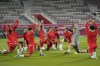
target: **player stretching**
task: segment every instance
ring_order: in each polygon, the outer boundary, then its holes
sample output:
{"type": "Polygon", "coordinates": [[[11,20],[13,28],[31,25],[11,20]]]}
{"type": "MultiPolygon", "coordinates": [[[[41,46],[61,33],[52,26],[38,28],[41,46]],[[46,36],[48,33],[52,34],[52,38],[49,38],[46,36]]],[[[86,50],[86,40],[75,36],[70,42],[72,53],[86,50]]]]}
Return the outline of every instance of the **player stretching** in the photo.
{"type": "Polygon", "coordinates": [[[88,53],[90,58],[96,58],[96,52],[97,44],[97,40],[98,28],[97,23],[90,19],[86,24],[87,37],[88,47],[88,53]]]}
{"type": "Polygon", "coordinates": [[[70,49],[72,45],[72,39],[71,41],[72,36],[72,32],[68,30],[70,29],[66,28],[64,34],[64,41],[67,42],[68,42],[68,48],[66,52],[64,54],[70,53],[70,49]]]}
{"type": "MultiPolygon", "coordinates": [[[[7,54],[13,52],[17,45],[19,45],[19,43],[18,43],[14,32],[12,31],[14,30],[11,30],[9,25],[6,25],[4,29],[5,29],[5,33],[7,38],[8,50],[2,50],[1,53],[3,54],[7,54]]],[[[19,47],[18,48],[19,50],[19,47]]]]}
{"type": "Polygon", "coordinates": [[[45,49],[43,46],[46,41],[44,35],[44,21],[42,19],[41,22],[39,26],[38,32],[40,39],[40,47],[41,49],[45,49]]]}
{"type": "Polygon", "coordinates": [[[55,43],[57,49],[57,44],[59,44],[59,50],[63,50],[62,47],[63,45],[60,41],[60,39],[58,31],[58,27],[55,27],[54,30],[55,39],[54,43],[55,43]]]}
{"type": "Polygon", "coordinates": [[[20,54],[19,52],[20,52],[19,46],[20,44],[18,41],[18,32],[17,34],[16,29],[18,26],[18,20],[15,21],[13,26],[6,25],[4,29],[7,39],[8,39],[7,42],[9,48],[10,49],[6,51],[6,50],[3,52],[3,51],[2,49],[2,53],[4,53],[4,55],[6,53],[7,55],[7,53],[11,52],[16,48],[14,47],[18,46],[17,49],[17,53],[20,54]],[[13,39],[12,41],[10,40],[13,39]],[[14,42],[15,42],[15,43],[14,44],[14,42]],[[13,44],[13,45],[12,46],[12,44],[13,44]]]}
{"type": "Polygon", "coordinates": [[[78,42],[80,31],[79,33],[79,28],[77,23],[75,22],[74,21],[73,28],[73,33],[72,38],[72,42],[74,46],[75,51],[76,50],[75,54],[78,53],[80,53],[78,46],[79,42],[78,42]]]}
{"type": "Polygon", "coordinates": [[[55,37],[54,33],[53,28],[49,27],[49,31],[47,33],[47,50],[48,50],[52,47],[55,51],[56,48],[54,43],[55,37]]]}
{"type": "Polygon", "coordinates": [[[38,31],[40,39],[40,56],[44,56],[44,54],[42,54],[42,50],[46,49],[43,47],[44,43],[46,43],[46,41],[44,35],[44,29],[43,31],[44,27],[44,24],[43,26],[44,22],[42,19],[41,22],[39,26],[39,30],[38,31]]]}
{"type": "Polygon", "coordinates": [[[27,57],[31,56],[35,49],[35,44],[34,37],[34,33],[32,29],[33,28],[28,28],[28,30],[26,36],[28,44],[28,53],[23,55],[18,55],[15,57],[27,57]]]}
{"type": "Polygon", "coordinates": [[[26,38],[27,32],[29,30],[25,29],[24,28],[24,32],[20,37],[20,38],[24,38],[24,40],[20,42],[22,42],[23,43],[21,47],[21,52],[24,53],[27,51],[28,41],[27,40],[27,36],[26,38]]]}

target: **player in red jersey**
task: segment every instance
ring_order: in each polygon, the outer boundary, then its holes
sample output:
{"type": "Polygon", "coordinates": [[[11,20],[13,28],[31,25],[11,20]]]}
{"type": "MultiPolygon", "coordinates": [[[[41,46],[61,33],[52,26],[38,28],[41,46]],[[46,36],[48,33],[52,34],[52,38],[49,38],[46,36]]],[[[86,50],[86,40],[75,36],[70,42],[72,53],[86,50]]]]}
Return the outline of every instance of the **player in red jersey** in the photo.
{"type": "Polygon", "coordinates": [[[20,38],[24,38],[23,41],[19,41],[23,43],[21,46],[21,52],[23,53],[27,51],[28,41],[26,36],[27,34],[27,29],[24,29],[24,33],[20,36],[20,38]]]}
{"type": "Polygon", "coordinates": [[[7,41],[8,46],[8,50],[1,50],[1,53],[4,54],[8,54],[14,51],[14,50],[18,44],[14,37],[12,33],[12,29],[11,31],[9,28],[6,29],[9,29],[6,33],[7,41]]]}
{"type": "Polygon", "coordinates": [[[45,42],[46,44],[46,41],[44,35],[44,24],[43,26],[44,21],[42,19],[41,22],[39,26],[38,32],[40,39],[40,47],[41,49],[45,49],[43,46],[45,42]]]}
{"type": "Polygon", "coordinates": [[[41,22],[39,26],[38,32],[40,39],[40,47],[39,45],[40,51],[40,56],[44,56],[46,55],[42,53],[42,50],[46,49],[43,47],[44,43],[46,43],[46,41],[44,35],[44,21],[42,19],[41,22]]]}
{"type": "Polygon", "coordinates": [[[58,27],[55,27],[54,30],[55,39],[54,43],[56,44],[56,48],[57,48],[57,44],[59,44],[59,50],[64,50],[62,49],[63,45],[62,42],[60,40],[58,27]]]}
{"type": "Polygon", "coordinates": [[[28,43],[28,53],[23,55],[18,55],[15,57],[28,57],[32,55],[35,49],[35,45],[34,34],[34,30],[33,32],[32,28],[28,28],[28,30],[26,36],[28,43]]]}
{"type": "Polygon", "coordinates": [[[86,24],[86,28],[87,36],[88,50],[89,57],[92,58],[96,58],[96,54],[97,42],[97,38],[98,30],[98,26],[96,22],[94,22],[91,18],[86,24]]]}
{"type": "Polygon", "coordinates": [[[12,32],[13,35],[16,41],[18,41],[18,33],[16,32],[16,28],[18,28],[18,20],[16,20],[11,28],[12,32]]]}
{"type": "Polygon", "coordinates": [[[55,37],[54,33],[53,28],[49,27],[49,31],[47,33],[47,50],[48,50],[52,47],[53,49],[57,49],[56,48],[54,44],[55,37]]]}
{"type": "MultiPolygon", "coordinates": [[[[16,20],[13,25],[14,26],[10,26],[7,24],[4,29],[4,30],[6,34],[7,39],[9,40],[9,35],[11,35],[7,32],[10,30],[11,30],[11,34],[16,42],[17,46],[17,53],[20,54],[20,47],[19,49],[21,42],[18,42],[18,32],[17,34],[16,29],[18,26],[18,20],[16,20]]],[[[8,41],[7,44],[9,43],[8,41]]],[[[8,46],[10,46],[9,44],[8,46]]],[[[13,50],[14,50],[14,49],[13,48],[13,50]]]]}
{"type": "Polygon", "coordinates": [[[54,30],[55,40],[54,44],[55,43],[57,49],[57,42],[58,44],[60,37],[59,39],[58,27],[55,27],[54,30]]]}
{"type": "Polygon", "coordinates": [[[66,52],[64,53],[70,53],[70,49],[72,44],[72,38],[71,40],[72,36],[72,32],[68,30],[70,29],[66,28],[64,34],[64,41],[67,42],[68,42],[68,48],[66,52]]]}
{"type": "Polygon", "coordinates": [[[14,37],[14,39],[18,42],[16,43],[20,43],[17,45],[17,53],[18,55],[21,54],[22,51],[21,46],[23,46],[23,42],[22,41],[18,41],[19,36],[17,32],[16,31],[17,27],[18,29],[18,20],[16,20],[13,25],[14,26],[11,26],[12,33],[14,37]]]}

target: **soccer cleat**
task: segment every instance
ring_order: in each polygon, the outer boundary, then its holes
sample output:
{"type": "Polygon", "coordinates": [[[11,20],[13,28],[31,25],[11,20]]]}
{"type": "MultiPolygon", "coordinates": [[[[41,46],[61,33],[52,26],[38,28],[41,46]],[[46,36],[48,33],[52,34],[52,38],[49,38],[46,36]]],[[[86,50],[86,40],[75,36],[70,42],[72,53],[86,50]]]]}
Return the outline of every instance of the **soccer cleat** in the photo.
{"type": "Polygon", "coordinates": [[[47,56],[44,54],[40,54],[40,56],[47,56]]]}
{"type": "Polygon", "coordinates": [[[21,56],[18,54],[14,56],[17,58],[21,56]]]}
{"type": "Polygon", "coordinates": [[[26,51],[22,51],[21,53],[24,54],[22,53],[26,53],[26,51]]]}
{"type": "Polygon", "coordinates": [[[64,50],[62,49],[58,49],[62,51],[64,50]]]}
{"type": "Polygon", "coordinates": [[[76,51],[74,54],[78,54],[76,51]]]}
{"type": "Polygon", "coordinates": [[[70,52],[66,52],[63,54],[70,54],[70,52]]]}
{"type": "Polygon", "coordinates": [[[43,50],[45,50],[45,48],[43,47],[40,48],[43,50]]]}
{"type": "Polygon", "coordinates": [[[56,50],[56,48],[53,48],[53,50],[56,50]]]}

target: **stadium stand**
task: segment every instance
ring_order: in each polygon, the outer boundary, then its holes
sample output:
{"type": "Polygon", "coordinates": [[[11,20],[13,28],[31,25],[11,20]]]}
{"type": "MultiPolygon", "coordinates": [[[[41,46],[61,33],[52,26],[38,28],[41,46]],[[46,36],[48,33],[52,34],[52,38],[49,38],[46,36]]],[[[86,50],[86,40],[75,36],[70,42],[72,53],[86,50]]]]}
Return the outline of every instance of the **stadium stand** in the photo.
{"type": "MultiPolygon", "coordinates": [[[[71,24],[76,21],[77,22],[82,25],[82,24],[84,25],[88,19],[92,18],[93,19],[99,23],[100,25],[100,17],[96,15],[99,15],[100,7],[98,2],[97,4],[97,0],[95,0],[96,2],[88,0],[89,1],[85,0],[0,0],[0,25],[5,25],[8,21],[11,24],[13,24],[14,20],[18,19],[19,20],[19,24],[22,25],[26,25],[26,24],[28,25],[33,23],[31,22],[35,22],[34,21],[31,16],[33,15],[36,16],[37,20],[36,21],[38,24],[40,20],[44,20],[45,22],[45,24],[52,24],[50,23],[55,24],[71,24]],[[94,11],[96,12],[93,12],[93,11],[89,5],[95,6],[94,7],[94,11]],[[37,18],[37,15],[41,15],[39,16],[37,18]],[[97,9],[97,10],[95,9],[96,7],[97,9]]],[[[84,27],[83,25],[82,27],[84,27]]]]}

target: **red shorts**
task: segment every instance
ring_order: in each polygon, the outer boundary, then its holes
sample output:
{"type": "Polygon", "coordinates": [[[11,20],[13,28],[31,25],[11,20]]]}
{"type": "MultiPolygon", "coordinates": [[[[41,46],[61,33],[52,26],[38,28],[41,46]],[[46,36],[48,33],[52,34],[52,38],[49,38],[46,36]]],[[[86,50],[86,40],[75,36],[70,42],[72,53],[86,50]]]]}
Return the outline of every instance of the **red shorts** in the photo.
{"type": "Polygon", "coordinates": [[[46,40],[40,40],[40,43],[44,44],[45,42],[46,44],[46,40]]]}
{"type": "Polygon", "coordinates": [[[40,46],[43,47],[43,46],[46,42],[46,40],[40,40],[40,46]]]}
{"type": "Polygon", "coordinates": [[[32,45],[28,45],[28,51],[29,55],[32,55],[36,47],[36,44],[32,45]]]}
{"type": "Polygon", "coordinates": [[[13,51],[16,47],[17,46],[13,43],[9,42],[7,42],[9,50],[9,51],[13,51]]]}
{"type": "Polygon", "coordinates": [[[97,48],[97,44],[89,44],[88,47],[88,53],[93,53],[96,48],[97,48]]]}

